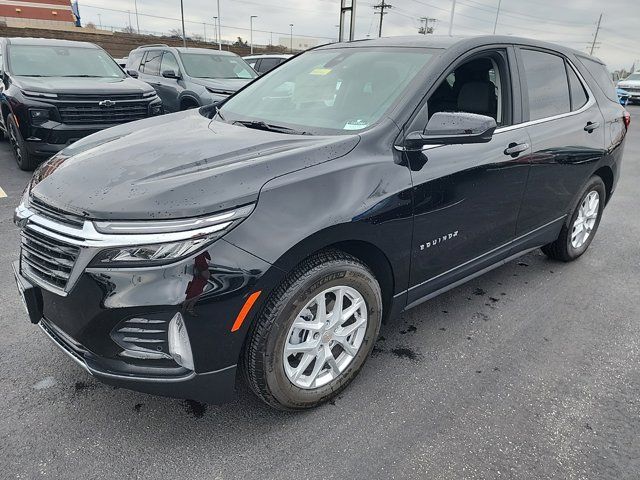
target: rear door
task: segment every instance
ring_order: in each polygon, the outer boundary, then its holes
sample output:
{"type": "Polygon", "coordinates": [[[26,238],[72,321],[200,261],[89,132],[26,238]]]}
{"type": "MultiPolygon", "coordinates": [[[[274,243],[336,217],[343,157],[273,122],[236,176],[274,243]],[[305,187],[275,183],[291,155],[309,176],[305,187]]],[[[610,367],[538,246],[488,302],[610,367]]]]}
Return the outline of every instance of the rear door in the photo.
{"type": "Polygon", "coordinates": [[[519,65],[523,94],[523,109],[532,145],[531,167],[517,226],[517,235],[522,235],[554,222],[560,229],[562,219],[571,210],[580,190],[594,170],[595,165],[605,153],[604,120],[594,96],[583,79],[569,60],[555,52],[521,46],[518,50],[519,65]]]}

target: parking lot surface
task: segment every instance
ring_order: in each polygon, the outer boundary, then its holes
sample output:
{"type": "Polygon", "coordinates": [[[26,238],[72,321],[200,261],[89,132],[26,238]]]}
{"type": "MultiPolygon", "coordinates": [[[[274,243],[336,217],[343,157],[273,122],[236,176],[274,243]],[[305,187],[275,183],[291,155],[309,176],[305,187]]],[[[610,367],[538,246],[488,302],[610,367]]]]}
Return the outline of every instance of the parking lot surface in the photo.
{"type": "Polygon", "coordinates": [[[629,107],[632,116],[621,180],[588,253],[571,265],[551,261],[536,251],[426,303],[383,327],[373,355],[356,381],[332,403],[307,413],[283,413],[268,409],[242,387],[235,402],[219,406],[150,396],[100,384],[69,360],[37,327],[29,324],[18,297],[11,271],[11,262],[18,257],[19,232],[12,222],[12,212],[30,175],[17,169],[6,143],[0,143],[0,189],[7,194],[0,202],[0,478],[34,478],[309,479],[497,479],[636,479],[640,477],[640,153],[640,107],[629,107]]]}

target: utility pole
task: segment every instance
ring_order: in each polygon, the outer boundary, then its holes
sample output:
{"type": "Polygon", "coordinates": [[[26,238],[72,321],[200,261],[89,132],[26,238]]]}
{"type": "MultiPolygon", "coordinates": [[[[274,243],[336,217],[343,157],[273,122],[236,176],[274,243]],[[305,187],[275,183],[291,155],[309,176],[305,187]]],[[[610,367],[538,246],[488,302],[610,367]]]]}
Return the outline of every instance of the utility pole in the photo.
{"type": "Polygon", "coordinates": [[[374,6],[373,8],[376,10],[380,9],[380,12],[375,12],[375,13],[380,15],[379,30],[379,37],[383,36],[382,35],[382,31],[383,17],[387,12],[385,12],[385,9],[389,9],[393,6],[385,2],[385,0],[382,0],[380,4],[374,6]]]}
{"type": "Polygon", "coordinates": [[[420,27],[418,33],[424,35],[429,34],[433,34],[435,26],[429,26],[429,24],[435,24],[438,20],[434,18],[424,17],[420,17],[420,21],[424,23],[424,25],[420,27]]]}
{"type": "Polygon", "coordinates": [[[99,23],[101,31],[103,28],[101,19],[101,15],[99,12],[97,15],[99,19],[99,23]]]}
{"type": "Polygon", "coordinates": [[[453,0],[452,5],[450,19],[448,36],[452,36],[453,26],[454,17],[456,2],[456,0],[453,0]]]}
{"type": "Polygon", "coordinates": [[[218,42],[219,50],[222,50],[221,43],[222,40],[221,35],[221,25],[220,6],[220,0],[217,0],[217,9],[218,29],[218,42]]]}
{"type": "Polygon", "coordinates": [[[593,51],[594,51],[599,31],[603,14],[601,13],[599,17],[593,41],[590,50],[590,55],[593,55],[593,51]]]}
{"type": "Polygon", "coordinates": [[[498,3],[496,15],[494,24],[493,33],[495,35],[498,22],[499,15],[501,6],[502,0],[498,0],[498,3]]]}
{"type": "Polygon", "coordinates": [[[218,39],[217,22],[218,17],[214,16],[213,18],[214,22],[213,26],[214,28],[214,43],[217,43],[218,39]]]}
{"type": "Polygon", "coordinates": [[[290,52],[293,53],[292,43],[293,33],[293,25],[292,23],[288,26],[290,26],[290,52]]]}
{"type": "Polygon", "coordinates": [[[254,51],[253,48],[253,19],[258,17],[255,15],[251,15],[250,18],[250,53],[252,56],[254,51]]]}
{"type": "Polygon", "coordinates": [[[347,0],[341,0],[341,7],[340,12],[339,23],[338,42],[344,41],[344,37],[345,17],[348,12],[350,16],[349,25],[349,41],[353,41],[354,37],[355,27],[355,22],[356,0],[351,0],[350,4],[347,0]]]}
{"type": "Polygon", "coordinates": [[[139,21],[137,5],[137,0],[134,0],[135,14],[136,15],[137,31],[138,35],[140,34],[139,21]]]}
{"type": "Polygon", "coordinates": [[[180,0],[181,12],[182,27],[183,39],[183,47],[186,48],[186,39],[185,26],[184,17],[183,0],[180,0]]]}
{"type": "Polygon", "coordinates": [[[204,41],[206,44],[207,40],[206,25],[206,24],[207,23],[203,22],[204,36],[204,41]]]}

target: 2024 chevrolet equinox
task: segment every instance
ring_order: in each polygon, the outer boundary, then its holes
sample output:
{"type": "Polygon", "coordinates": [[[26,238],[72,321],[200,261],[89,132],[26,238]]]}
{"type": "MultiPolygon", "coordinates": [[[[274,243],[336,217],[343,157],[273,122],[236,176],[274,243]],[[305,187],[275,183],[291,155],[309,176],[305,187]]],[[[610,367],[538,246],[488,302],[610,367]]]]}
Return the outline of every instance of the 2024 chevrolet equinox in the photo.
{"type": "Polygon", "coordinates": [[[592,56],[550,44],[511,37],[442,38],[418,36],[327,45],[308,51],[258,79],[220,104],[118,126],[80,140],[49,160],[35,173],[14,216],[22,235],[21,259],[13,267],[30,318],[77,363],[103,382],[155,394],[214,402],[226,399],[241,376],[261,399],[280,410],[314,407],[336,395],[354,379],[372,350],[382,321],[538,247],[558,261],[576,260],[589,247],[617,181],[629,116],[619,104],[605,66],[592,56]]]}

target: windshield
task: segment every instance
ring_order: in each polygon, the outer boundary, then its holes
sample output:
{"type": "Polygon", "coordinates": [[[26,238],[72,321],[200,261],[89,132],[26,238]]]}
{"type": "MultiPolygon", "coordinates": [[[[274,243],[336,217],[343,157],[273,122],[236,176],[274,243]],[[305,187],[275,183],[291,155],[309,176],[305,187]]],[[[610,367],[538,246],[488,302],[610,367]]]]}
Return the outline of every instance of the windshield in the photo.
{"type": "Polygon", "coordinates": [[[255,121],[284,126],[307,132],[315,128],[337,133],[364,129],[379,120],[383,114],[400,96],[409,83],[434,55],[434,49],[409,49],[391,48],[385,49],[349,48],[312,51],[301,55],[265,75],[225,102],[219,111],[226,121],[255,121]]]}
{"type": "Polygon", "coordinates": [[[192,77],[197,78],[240,79],[251,79],[257,76],[254,70],[241,58],[236,56],[226,55],[191,53],[187,53],[179,52],[187,74],[192,77]]]}
{"type": "Polygon", "coordinates": [[[640,80],[640,73],[635,73],[631,74],[623,80],[640,80]]]}
{"type": "Polygon", "coordinates": [[[10,45],[8,51],[9,69],[14,75],[21,76],[66,77],[97,77],[124,78],[124,73],[111,57],[105,51],[96,48],[74,47],[63,47],[39,45],[10,45]]]}

